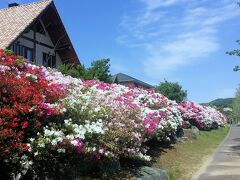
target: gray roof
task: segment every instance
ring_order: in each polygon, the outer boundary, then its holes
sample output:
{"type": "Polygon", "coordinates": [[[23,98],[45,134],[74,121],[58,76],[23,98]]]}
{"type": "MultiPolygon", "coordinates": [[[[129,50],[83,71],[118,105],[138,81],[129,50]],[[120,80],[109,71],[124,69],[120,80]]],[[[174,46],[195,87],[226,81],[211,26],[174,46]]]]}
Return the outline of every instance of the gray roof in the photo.
{"type": "Polygon", "coordinates": [[[146,83],[142,81],[132,77],[128,75],[121,73],[119,73],[113,76],[113,82],[116,83],[132,82],[144,87],[151,88],[153,88],[153,86],[146,83]]]}

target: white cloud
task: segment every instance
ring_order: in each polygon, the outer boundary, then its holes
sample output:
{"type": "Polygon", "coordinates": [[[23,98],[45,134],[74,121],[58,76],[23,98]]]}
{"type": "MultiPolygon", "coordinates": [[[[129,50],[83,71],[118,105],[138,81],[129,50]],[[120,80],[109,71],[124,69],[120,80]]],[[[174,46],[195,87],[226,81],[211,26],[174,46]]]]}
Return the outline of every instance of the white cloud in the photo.
{"type": "Polygon", "coordinates": [[[177,40],[167,43],[163,45],[161,44],[158,46],[154,45],[150,50],[147,51],[152,55],[149,58],[144,61],[144,69],[146,73],[150,76],[163,76],[170,72],[171,72],[175,70],[179,67],[181,66],[190,64],[195,62],[199,60],[198,58],[203,58],[216,51],[219,49],[219,45],[216,40],[211,37],[203,36],[193,37],[188,35],[188,37],[181,38],[177,40]]]}
{"type": "Polygon", "coordinates": [[[218,29],[223,23],[240,15],[239,7],[230,0],[219,0],[218,3],[214,3],[210,0],[138,0],[143,4],[145,8],[141,10],[139,14],[130,16],[125,16],[120,26],[121,26],[125,33],[118,37],[118,42],[122,43],[130,47],[144,48],[142,49],[147,52],[147,58],[143,59],[142,60],[143,71],[150,77],[154,77],[163,76],[172,71],[183,66],[195,63],[201,58],[206,57],[219,50],[220,46],[218,36],[218,29]],[[171,6],[171,12],[169,9],[171,6]]]}

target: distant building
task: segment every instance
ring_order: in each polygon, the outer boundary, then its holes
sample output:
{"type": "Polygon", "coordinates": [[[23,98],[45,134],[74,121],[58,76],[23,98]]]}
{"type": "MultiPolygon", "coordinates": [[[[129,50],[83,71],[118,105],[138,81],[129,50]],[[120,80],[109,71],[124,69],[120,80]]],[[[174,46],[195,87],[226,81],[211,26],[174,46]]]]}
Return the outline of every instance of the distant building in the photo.
{"type": "Polygon", "coordinates": [[[22,56],[31,61],[39,65],[42,65],[50,67],[57,67],[63,63],[69,63],[80,64],[80,62],[75,51],[67,33],[59,15],[53,1],[51,0],[44,0],[36,2],[20,5],[16,3],[9,4],[8,8],[0,9],[0,49],[12,49],[16,55],[22,56]]]}
{"type": "Polygon", "coordinates": [[[127,75],[122,73],[119,73],[113,76],[113,83],[120,84],[130,88],[134,88],[136,87],[146,89],[152,89],[153,87],[153,86],[148,84],[144,82],[127,75]]]}
{"type": "Polygon", "coordinates": [[[233,110],[233,109],[229,107],[227,107],[223,108],[223,111],[226,112],[232,112],[233,110]]]}

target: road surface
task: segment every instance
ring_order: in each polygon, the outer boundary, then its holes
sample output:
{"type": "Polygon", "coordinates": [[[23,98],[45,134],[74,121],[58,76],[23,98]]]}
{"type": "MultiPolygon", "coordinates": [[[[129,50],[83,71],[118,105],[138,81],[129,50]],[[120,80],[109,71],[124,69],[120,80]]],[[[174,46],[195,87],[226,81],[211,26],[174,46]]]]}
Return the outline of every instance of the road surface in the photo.
{"type": "Polygon", "coordinates": [[[236,125],[232,126],[228,135],[223,142],[217,149],[212,156],[208,159],[200,170],[193,176],[192,180],[240,180],[240,126],[236,125]]]}

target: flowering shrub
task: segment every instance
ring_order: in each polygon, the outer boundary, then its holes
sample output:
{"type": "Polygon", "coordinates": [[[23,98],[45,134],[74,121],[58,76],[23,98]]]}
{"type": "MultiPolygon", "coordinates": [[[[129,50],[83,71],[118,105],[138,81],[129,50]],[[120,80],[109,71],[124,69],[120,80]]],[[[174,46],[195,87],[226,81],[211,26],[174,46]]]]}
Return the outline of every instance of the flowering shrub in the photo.
{"type": "Polygon", "coordinates": [[[191,102],[187,102],[178,104],[151,90],[145,90],[137,88],[131,89],[120,85],[103,83],[94,80],[88,81],[82,81],[62,74],[53,69],[32,65],[22,58],[11,55],[6,55],[1,49],[0,56],[0,156],[2,161],[16,168],[15,173],[25,174],[30,169],[39,176],[39,168],[46,164],[50,165],[48,171],[61,171],[60,164],[65,164],[64,169],[73,165],[73,161],[79,164],[86,161],[96,163],[103,162],[107,159],[119,159],[123,157],[138,158],[149,161],[151,159],[146,153],[148,149],[145,145],[148,140],[155,139],[162,141],[169,141],[178,129],[189,122],[194,122],[200,129],[204,129],[213,127],[214,123],[218,126],[223,126],[226,122],[225,117],[213,108],[205,107],[191,102]]]}
{"type": "Polygon", "coordinates": [[[225,116],[215,109],[214,108],[201,105],[194,103],[195,102],[185,101],[187,102],[179,103],[178,107],[184,119],[185,120],[189,122],[191,124],[196,126],[200,129],[202,130],[206,130],[214,128],[216,128],[224,126],[227,122],[227,120],[225,116]]]}
{"type": "Polygon", "coordinates": [[[50,85],[43,75],[43,72],[41,68],[37,66],[33,66],[27,63],[21,57],[17,57],[13,55],[7,56],[2,49],[0,51],[0,122],[0,157],[10,162],[25,159],[24,153],[30,152],[30,146],[27,140],[27,138],[35,135],[42,127],[61,113],[61,105],[55,102],[61,97],[64,92],[60,89],[58,85],[53,83],[50,85]]]}

